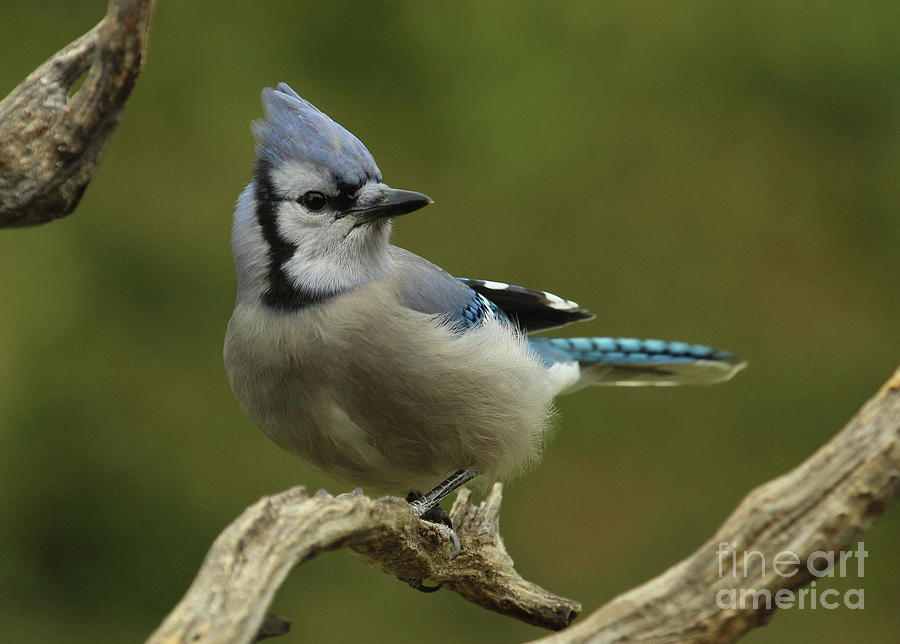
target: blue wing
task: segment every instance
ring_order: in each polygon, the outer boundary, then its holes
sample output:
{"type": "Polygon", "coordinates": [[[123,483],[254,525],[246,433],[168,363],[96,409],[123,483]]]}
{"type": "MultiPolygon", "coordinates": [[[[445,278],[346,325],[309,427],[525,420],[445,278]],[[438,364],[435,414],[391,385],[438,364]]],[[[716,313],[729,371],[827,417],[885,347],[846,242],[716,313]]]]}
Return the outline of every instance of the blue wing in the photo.
{"type": "MultiPolygon", "coordinates": [[[[727,380],[747,365],[730,353],[695,344],[626,338],[558,338],[532,337],[527,341],[547,367],[552,381],[560,392],[573,391],[588,385],[627,386],[710,384],[727,380]]],[[[396,294],[403,305],[420,312],[445,316],[448,323],[460,332],[476,327],[489,317],[510,321],[524,331],[536,331],[591,318],[591,314],[574,303],[549,293],[493,282],[455,278],[430,262],[410,252],[394,247],[392,251],[397,270],[393,277],[396,294]]]]}
{"type": "Polygon", "coordinates": [[[442,269],[421,257],[398,247],[393,247],[392,252],[397,268],[395,276],[395,289],[401,304],[413,310],[428,314],[444,315],[449,324],[461,332],[479,325],[486,319],[495,318],[508,321],[507,317],[500,307],[442,269]]]}

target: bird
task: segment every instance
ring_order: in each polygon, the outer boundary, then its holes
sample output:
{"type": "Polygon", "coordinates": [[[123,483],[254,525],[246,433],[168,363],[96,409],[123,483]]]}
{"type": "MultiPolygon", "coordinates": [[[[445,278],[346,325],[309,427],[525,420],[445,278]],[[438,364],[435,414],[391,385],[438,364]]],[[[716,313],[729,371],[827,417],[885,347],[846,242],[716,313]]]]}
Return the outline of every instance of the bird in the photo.
{"type": "Polygon", "coordinates": [[[230,385],[242,409],[274,443],[334,477],[372,490],[426,489],[407,498],[415,514],[424,519],[435,514],[443,497],[479,475],[484,481],[505,480],[521,473],[538,461],[554,420],[556,396],[590,386],[663,386],[719,383],[731,378],[746,365],[732,353],[693,343],[618,337],[551,337],[530,335],[595,317],[576,303],[548,292],[497,281],[454,277],[428,260],[389,243],[393,220],[433,203],[424,193],[388,187],[370,151],[356,137],[284,83],[261,91],[265,117],[252,123],[257,155],[252,179],[236,200],[231,238],[237,278],[235,307],[225,335],[224,360],[230,385]]]}

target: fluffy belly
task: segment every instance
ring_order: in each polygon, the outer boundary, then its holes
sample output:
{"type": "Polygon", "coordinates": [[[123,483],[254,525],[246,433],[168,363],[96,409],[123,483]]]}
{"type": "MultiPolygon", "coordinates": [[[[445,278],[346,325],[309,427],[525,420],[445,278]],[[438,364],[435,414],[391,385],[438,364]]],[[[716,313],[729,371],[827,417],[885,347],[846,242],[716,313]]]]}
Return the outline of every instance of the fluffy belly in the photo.
{"type": "Polygon", "coordinates": [[[371,315],[363,326],[335,325],[326,332],[317,326],[330,324],[327,316],[311,319],[282,331],[268,323],[264,338],[247,338],[255,328],[233,317],[226,344],[226,364],[231,384],[243,408],[275,443],[305,458],[321,470],[356,485],[382,490],[398,490],[429,487],[457,468],[479,469],[489,479],[508,478],[538,458],[550,413],[552,395],[546,372],[519,336],[497,321],[459,335],[426,317],[410,311],[412,321],[392,319],[392,325],[373,335],[371,315]]]}

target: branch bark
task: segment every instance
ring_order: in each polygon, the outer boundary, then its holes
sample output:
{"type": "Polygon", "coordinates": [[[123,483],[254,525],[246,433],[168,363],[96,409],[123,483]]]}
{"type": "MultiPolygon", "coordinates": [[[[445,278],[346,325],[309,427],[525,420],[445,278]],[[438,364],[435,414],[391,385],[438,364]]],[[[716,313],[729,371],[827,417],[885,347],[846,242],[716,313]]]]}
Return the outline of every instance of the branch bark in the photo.
{"type": "MultiPolygon", "coordinates": [[[[347,547],[366,562],[402,579],[431,579],[483,607],[547,628],[562,629],[576,617],[581,606],[524,580],[515,570],[499,534],[501,488],[498,483],[480,505],[473,504],[466,489],[459,494],[451,514],[464,548],[459,556],[450,560],[452,545],[442,526],[417,521],[404,501],[396,498],[370,499],[358,493],[333,497],[322,495],[310,496],[300,487],[263,499],[249,508],[218,537],[185,597],[150,638],[148,644],[200,642],[245,643],[256,637],[275,592],[292,567],[326,550],[347,547]]],[[[691,556],[645,584],[613,599],[576,625],[539,641],[556,644],[591,642],[733,642],[770,619],[772,611],[761,607],[720,608],[715,597],[720,589],[797,589],[814,578],[805,566],[798,567],[796,575],[785,578],[768,569],[739,569],[738,576],[720,575],[717,551],[723,541],[734,551],[759,551],[770,561],[777,553],[790,550],[804,562],[815,551],[841,551],[851,546],[900,493],[900,369],[835,437],[797,468],[751,492],[717,532],[691,556]]]]}
{"type": "Polygon", "coordinates": [[[450,513],[464,549],[451,560],[453,546],[445,526],[422,522],[413,515],[407,502],[394,496],[373,500],[357,492],[333,497],[321,493],[310,497],[301,486],[261,500],[247,510],[216,539],[188,593],[147,642],[150,644],[221,642],[251,642],[277,589],[292,567],[328,550],[347,547],[365,561],[403,579],[429,579],[482,606],[548,628],[564,628],[580,612],[580,604],[554,595],[518,576],[498,534],[501,487],[498,483],[481,504],[472,504],[467,490],[461,491],[450,513]]]}
{"type": "Polygon", "coordinates": [[[48,222],[74,211],[93,174],[108,140],[118,123],[145,56],[150,21],[156,0],[110,0],[106,17],[93,29],[57,53],[34,71],[0,103],[0,227],[30,226],[48,222]],[[89,74],[81,88],[70,99],[69,88],[90,69],[89,74]]]}
{"type": "Polygon", "coordinates": [[[538,640],[543,644],[560,644],[622,642],[668,642],[731,643],[754,628],[767,624],[775,610],[764,606],[721,609],[715,600],[719,590],[767,590],[773,594],[781,589],[797,590],[814,579],[805,563],[813,552],[839,552],[850,548],[900,494],[900,369],[839,433],[794,470],[751,491],[716,533],[689,557],[648,582],[617,597],[565,632],[538,640]],[[751,557],[754,567],[743,569],[743,552],[761,552],[770,563],[776,554],[787,551],[797,553],[802,564],[794,576],[782,577],[770,565],[762,571],[759,557],[751,557]],[[732,575],[730,556],[721,575],[717,551],[723,542],[737,553],[737,576],[732,575]]]}

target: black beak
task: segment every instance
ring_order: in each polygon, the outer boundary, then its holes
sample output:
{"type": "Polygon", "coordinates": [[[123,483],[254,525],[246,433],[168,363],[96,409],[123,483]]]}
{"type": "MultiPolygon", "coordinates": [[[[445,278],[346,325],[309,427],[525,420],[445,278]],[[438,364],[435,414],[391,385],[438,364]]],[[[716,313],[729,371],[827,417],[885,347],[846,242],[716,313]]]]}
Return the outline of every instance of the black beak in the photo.
{"type": "Polygon", "coordinates": [[[404,215],[420,209],[434,202],[430,197],[418,192],[388,188],[374,204],[364,207],[351,210],[346,214],[352,214],[357,221],[356,226],[371,222],[373,220],[404,215]]]}

